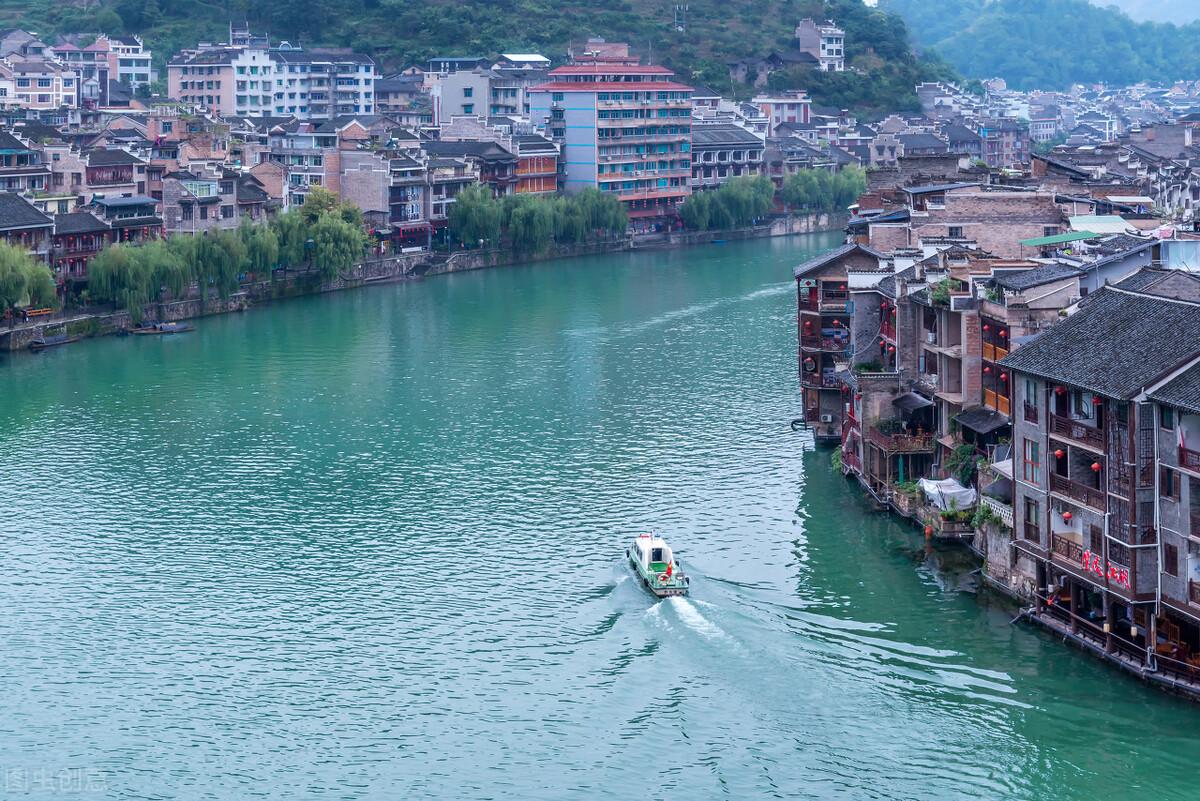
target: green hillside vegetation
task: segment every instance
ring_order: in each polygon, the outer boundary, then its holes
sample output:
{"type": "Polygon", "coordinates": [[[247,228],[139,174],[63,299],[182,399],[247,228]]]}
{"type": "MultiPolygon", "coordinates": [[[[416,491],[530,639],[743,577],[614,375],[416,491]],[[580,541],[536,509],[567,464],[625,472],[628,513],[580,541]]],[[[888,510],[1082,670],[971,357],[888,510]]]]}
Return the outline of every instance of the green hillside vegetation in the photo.
{"type": "Polygon", "coordinates": [[[1122,86],[1144,80],[1163,81],[1200,78],[1200,21],[1180,26],[1148,22],[1137,23],[1114,8],[1099,7],[1084,0],[955,0],[881,0],[881,6],[904,17],[921,44],[933,47],[964,75],[975,78],[1002,77],[1014,88],[1064,88],[1073,83],[1105,82],[1122,86]]]}
{"type": "Polygon", "coordinates": [[[685,80],[705,84],[724,93],[748,97],[751,88],[730,83],[727,63],[794,47],[793,28],[804,17],[833,19],[847,31],[847,58],[860,72],[832,75],[803,71],[778,77],[773,86],[809,89],[818,103],[878,111],[915,107],[914,85],[922,80],[948,76],[945,64],[912,54],[905,24],[900,18],[867,7],[857,0],[690,0],[682,32],[676,28],[671,0],[429,0],[421,4],[400,0],[279,0],[171,3],[160,0],[105,0],[95,5],[58,4],[47,0],[0,0],[0,24],[30,28],[45,36],[61,32],[99,30],[142,34],[161,62],[172,53],[199,40],[222,40],[229,20],[248,20],[254,29],[291,42],[348,46],[369,54],[391,71],[438,55],[496,55],[501,52],[541,52],[560,62],[571,44],[581,44],[589,34],[630,43],[641,57],[673,67],[685,80]]]}

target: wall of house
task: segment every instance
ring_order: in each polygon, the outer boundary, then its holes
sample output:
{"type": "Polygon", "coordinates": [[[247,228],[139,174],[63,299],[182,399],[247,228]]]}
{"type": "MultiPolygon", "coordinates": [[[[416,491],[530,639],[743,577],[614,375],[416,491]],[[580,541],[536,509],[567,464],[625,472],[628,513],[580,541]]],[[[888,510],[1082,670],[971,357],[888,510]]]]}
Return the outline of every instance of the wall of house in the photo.
{"type": "Polygon", "coordinates": [[[976,241],[980,247],[1002,258],[1018,258],[1022,257],[1020,240],[1044,236],[1046,227],[1063,225],[1063,216],[1050,193],[974,192],[946,194],[944,209],[930,210],[926,217],[912,220],[914,232],[923,237],[948,236],[950,227],[961,227],[963,237],[976,241]]]}
{"type": "Polygon", "coordinates": [[[343,151],[340,155],[340,167],[339,182],[341,190],[340,195],[343,201],[350,202],[367,212],[376,211],[387,213],[389,209],[390,168],[387,159],[366,151],[343,151]]]}

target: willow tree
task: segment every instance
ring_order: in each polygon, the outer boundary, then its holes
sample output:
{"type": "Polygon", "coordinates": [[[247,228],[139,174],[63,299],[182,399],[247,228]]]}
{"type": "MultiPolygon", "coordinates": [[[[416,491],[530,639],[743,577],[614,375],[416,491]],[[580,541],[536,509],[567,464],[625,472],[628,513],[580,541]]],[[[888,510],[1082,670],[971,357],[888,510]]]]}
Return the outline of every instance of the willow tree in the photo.
{"type": "Polygon", "coordinates": [[[312,260],[323,281],[333,280],[340,273],[350,268],[363,257],[367,241],[361,227],[348,222],[336,214],[328,213],[321,216],[310,229],[313,246],[312,260]]]}
{"type": "Polygon", "coordinates": [[[46,266],[35,261],[23,248],[0,240],[0,310],[6,310],[25,304],[38,307],[53,306],[57,299],[56,288],[52,275],[46,266]]]}
{"type": "Polygon", "coordinates": [[[465,188],[459,192],[449,210],[448,221],[450,232],[458,242],[469,244],[475,244],[481,240],[495,242],[499,239],[502,220],[502,205],[493,197],[490,189],[480,184],[475,184],[465,188]]]}
{"type": "Polygon", "coordinates": [[[286,267],[297,267],[307,260],[306,243],[309,238],[307,225],[304,219],[298,211],[292,210],[278,215],[271,221],[270,226],[275,235],[278,246],[278,259],[280,264],[286,267]]]}

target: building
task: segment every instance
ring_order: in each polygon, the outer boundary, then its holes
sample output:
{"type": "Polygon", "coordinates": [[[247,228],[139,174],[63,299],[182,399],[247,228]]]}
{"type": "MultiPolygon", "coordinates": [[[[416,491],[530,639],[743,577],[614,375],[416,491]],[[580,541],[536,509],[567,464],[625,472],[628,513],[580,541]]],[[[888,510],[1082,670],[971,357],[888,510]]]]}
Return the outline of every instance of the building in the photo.
{"type": "Polygon", "coordinates": [[[564,191],[571,193],[594,187],[614,195],[624,204],[634,230],[650,230],[675,225],[678,205],[691,193],[691,87],[675,80],[674,73],[663,66],[638,64],[628,53],[628,46],[604,43],[603,54],[549,71],[549,82],[530,89],[531,118],[561,149],[564,191]]]}
{"type": "Polygon", "coordinates": [[[375,113],[375,89],[377,76],[374,62],[370,57],[339,48],[303,48],[282,43],[270,51],[270,58],[274,61],[272,113],[279,116],[288,115],[303,119],[330,119],[347,115],[371,115],[375,113]]]}
{"type": "Polygon", "coordinates": [[[777,94],[761,94],[754,97],[751,102],[768,120],[767,136],[776,136],[778,126],[784,123],[797,123],[806,125],[811,122],[811,100],[802,90],[777,94]]]}
{"type": "Polygon", "coordinates": [[[558,191],[559,152],[556,144],[543,136],[536,134],[519,134],[512,137],[512,143],[518,159],[516,170],[517,183],[514,190],[516,194],[551,194],[558,191]]]}
{"type": "Polygon", "coordinates": [[[478,169],[465,158],[430,156],[427,162],[427,187],[425,193],[425,207],[424,214],[432,236],[438,232],[447,230],[449,211],[459,193],[466,187],[479,182],[480,177],[478,169]]]}
{"type": "Polygon", "coordinates": [[[183,52],[172,58],[167,66],[169,97],[225,117],[261,116],[271,113],[275,106],[275,62],[266,48],[221,46],[210,46],[196,50],[183,52]]]}
{"type": "Polygon", "coordinates": [[[1200,607],[1190,594],[1197,549],[1192,545],[1194,490],[1200,464],[1190,446],[1200,441],[1200,422],[1195,415],[1200,344],[1194,334],[1200,324],[1200,303],[1110,287],[1089,296],[1074,314],[1000,362],[1010,372],[1015,391],[1012,454],[1014,526],[1009,547],[987,552],[990,576],[1033,602],[1029,619],[1145,678],[1195,694],[1200,690],[1199,673],[1187,660],[1200,649],[1197,637],[1200,607]]]}
{"type": "Polygon", "coordinates": [[[36,208],[30,201],[18,194],[11,192],[0,192],[0,239],[10,244],[24,248],[37,260],[49,264],[51,243],[54,221],[52,217],[36,208]]]}
{"type": "Polygon", "coordinates": [[[87,211],[58,214],[54,215],[54,224],[51,253],[56,282],[61,286],[79,289],[87,280],[87,266],[89,261],[112,242],[112,230],[109,224],[87,211]]]}
{"type": "Polygon", "coordinates": [[[845,70],[844,46],[845,32],[829,20],[819,24],[810,18],[805,18],[796,26],[795,33],[799,50],[810,55],[816,59],[821,71],[834,71],[839,72],[845,70]]]}
{"type": "Polygon", "coordinates": [[[157,212],[157,201],[153,198],[143,195],[103,196],[95,195],[90,205],[90,210],[107,223],[112,230],[112,241],[137,243],[160,238],[164,235],[164,224],[157,212]]]}
{"type": "Polygon", "coordinates": [[[757,134],[733,123],[705,123],[692,126],[692,192],[719,187],[732,178],[744,175],[757,175],[763,173],[764,165],[765,139],[757,134]]]}
{"type": "Polygon", "coordinates": [[[0,131],[0,191],[15,192],[29,195],[47,192],[51,183],[51,170],[43,161],[42,152],[12,134],[4,131],[0,131]]]}
{"type": "Polygon", "coordinates": [[[433,158],[464,159],[474,167],[478,174],[478,180],[492,189],[494,196],[498,197],[513,194],[518,181],[517,171],[518,157],[496,141],[445,141],[433,140],[422,143],[422,149],[433,158]]]}
{"type": "Polygon", "coordinates": [[[804,419],[819,440],[835,441],[841,438],[843,420],[845,384],[838,374],[849,368],[851,357],[851,313],[849,283],[849,271],[878,271],[883,254],[861,245],[847,244],[796,267],[794,273],[797,288],[798,364],[803,397],[804,419]]]}

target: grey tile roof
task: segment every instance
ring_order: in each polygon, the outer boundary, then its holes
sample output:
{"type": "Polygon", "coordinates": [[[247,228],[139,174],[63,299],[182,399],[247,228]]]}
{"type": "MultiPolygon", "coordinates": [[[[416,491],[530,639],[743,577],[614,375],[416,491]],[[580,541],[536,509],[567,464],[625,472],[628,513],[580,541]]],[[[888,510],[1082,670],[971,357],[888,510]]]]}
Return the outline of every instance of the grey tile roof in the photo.
{"type": "Polygon", "coordinates": [[[52,218],[39,210],[29,202],[17,194],[9,192],[0,192],[0,230],[22,229],[26,228],[45,227],[52,225],[52,218]]]}
{"type": "Polygon", "coordinates": [[[994,283],[1000,287],[1016,292],[1020,292],[1038,286],[1055,282],[1070,277],[1084,275],[1085,271],[1076,267],[1058,262],[1031,269],[1002,274],[993,279],[994,283]]]}
{"type": "Polygon", "coordinates": [[[1200,414],[1200,363],[1188,369],[1181,374],[1153,392],[1149,393],[1149,397],[1156,401],[1178,407],[1194,413],[1200,414]]]}
{"type": "Polygon", "coordinates": [[[63,235],[104,232],[110,230],[110,225],[89,212],[72,212],[74,213],[57,214],[54,219],[56,235],[63,235]]]}
{"type": "Polygon", "coordinates": [[[126,151],[118,149],[99,149],[87,152],[87,162],[90,167],[100,166],[128,165],[144,164],[142,160],[126,151]]]}
{"type": "Polygon", "coordinates": [[[1200,305],[1105,288],[1085,298],[1077,312],[1012,352],[999,364],[1017,371],[1075,386],[1109,397],[1129,398],[1200,352],[1200,340],[1195,333],[1200,327],[1200,305]]]}
{"type": "Polygon", "coordinates": [[[764,142],[759,136],[735,124],[729,123],[694,125],[692,129],[692,148],[728,144],[741,144],[751,146],[763,146],[764,142]]]}
{"type": "Polygon", "coordinates": [[[798,278],[807,273],[824,267],[848,255],[857,251],[882,259],[884,255],[877,251],[863,245],[855,243],[849,243],[814,258],[794,268],[794,277],[798,278]]]}

